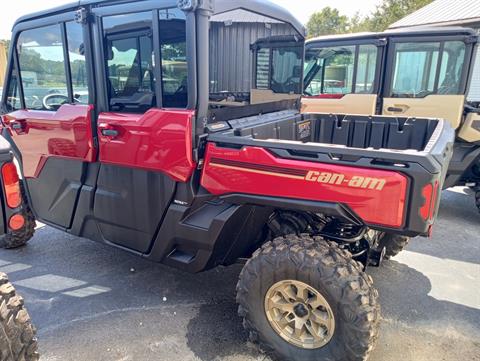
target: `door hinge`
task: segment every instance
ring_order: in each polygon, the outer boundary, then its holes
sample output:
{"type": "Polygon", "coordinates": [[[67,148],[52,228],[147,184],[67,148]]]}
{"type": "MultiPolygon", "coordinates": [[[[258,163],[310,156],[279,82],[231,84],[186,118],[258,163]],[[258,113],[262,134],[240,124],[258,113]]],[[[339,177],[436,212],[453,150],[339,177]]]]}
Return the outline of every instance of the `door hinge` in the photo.
{"type": "Polygon", "coordinates": [[[385,38],[381,38],[383,39],[378,39],[375,41],[375,45],[378,47],[384,47],[388,44],[388,40],[385,38]]]}
{"type": "Polygon", "coordinates": [[[93,147],[96,149],[100,148],[99,147],[98,137],[93,137],[93,147]]]}
{"type": "Polygon", "coordinates": [[[75,14],[75,22],[82,25],[87,24],[88,20],[88,13],[86,9],[82,7],[82,8],[77,9],[77,10],[75,14]]]}
{"type": "Polygon", "coordinates": [[[473,36],[469,36],[465,39],[465,43],[468,44],[474,44],[478,43],[479,39],[479,36],[475,35],[471,35],[473,36]]]}

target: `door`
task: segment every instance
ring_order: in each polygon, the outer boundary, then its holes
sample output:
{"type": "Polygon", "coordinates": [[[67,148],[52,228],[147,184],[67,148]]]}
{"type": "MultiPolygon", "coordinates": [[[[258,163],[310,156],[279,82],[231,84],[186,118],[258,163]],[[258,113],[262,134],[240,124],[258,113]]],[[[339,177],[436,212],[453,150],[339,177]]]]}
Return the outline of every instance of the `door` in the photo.
{"type": "Polygon", "coordinates": [[[450,122],[456,130],[461,124],[464,109],[467,73],[468,72],[467,59],[471,51],[471,44],[467,44],[463,38],[453,39],[434,38],[415,40],[415,38],[409,38],[405,40],[392,38],[388,57],[387,74],[383,104],[383,114],[390,115],[444,118],[450,122]]]}
{"type": "Polygon", "coordinates": [[[102,240],[142,253],[148,252],[160,226],[165,213],[172,201],[178,182],[188,182],[195,168],[192,155],[192,124],[195,111],[187,109],[188,92],[186,19],[184,13],[176,8],[118,15],[116,6],[111,9],[99,9],[104,12],[117,13],[99,16],[97,22],[103,24],[99,48],[104,49],[105,57],[98,57],[103,61],[95,65],[105,81],[105,109],[100,109],[97,121],[99,144],[99,167],[91,222],[94,222],[102,240]]]}
{"type": "Polygon", "coordinates": [[[368,115],[375,114],[377,103],[377,95],[379,88],[379,80],[380,72],[379,65],[383,48],[372,42],[357,44],[352,43],[340,44],[342,43],[324,45],[313,43],[307,44],[305,71],[305,85],[304,96],[302,100],[302,112],[322,113],[359,114],[368,115]]]}
{"type": "Polygon", "coordinates": [[[83,26],[72,21],[60,22],[57,16],[55,24],[32,29],[14,32],[15,46],[11,55],[7,91],[3,102],[8,111],[3,120],[19,152],[18,156],[29,192],[32,207],[39,220],[65,228],[70,227],[76,201],[82,182],[84,164],[95,161],[96,151],[93,141],[92,122],[92,108],[88,103],[89,93],[84,48],[83,26]]]}

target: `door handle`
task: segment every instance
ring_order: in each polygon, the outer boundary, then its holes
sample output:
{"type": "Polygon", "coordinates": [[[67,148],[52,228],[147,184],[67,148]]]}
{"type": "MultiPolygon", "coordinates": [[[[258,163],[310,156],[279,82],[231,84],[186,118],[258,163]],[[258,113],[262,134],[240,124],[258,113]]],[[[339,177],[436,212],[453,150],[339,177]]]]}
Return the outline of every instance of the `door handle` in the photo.
{"type": "Polygon", "coordinates": [[[11,121],[9,125],[10,125],[11,129],[17,131],[17,132],[24,131],[26,127],[26,120],[13,120],[15,121],[11,121]]]}
{"type": "Polygon", "coordinates": [[[101,132],[102,135],[106,137],[116,137],[120,134],[119,133],[117,130],[113,129],[102,129],[101,132]]]}
{"type": "Polygon", "coordinates": [[[387,107],[386,109],[388,112],[397,113],[405,113],[410,108],[408,105],[404,104],[395,104],[387,107]]]}
{"type": "Polygon", "coordinates": [[[387,111],[392,112],[401,113],[405,111],[403,108],[397,107],[389,107],[388,106],[387,111]]]}
{"type": "Polygon", "coordinates": [[[120,134],[120,132],[113,126],[109,124],[103,123],[101,124],[99,124],[98,127],[102,136],[110,138],[114,138],[119,136],[120,134]]]}

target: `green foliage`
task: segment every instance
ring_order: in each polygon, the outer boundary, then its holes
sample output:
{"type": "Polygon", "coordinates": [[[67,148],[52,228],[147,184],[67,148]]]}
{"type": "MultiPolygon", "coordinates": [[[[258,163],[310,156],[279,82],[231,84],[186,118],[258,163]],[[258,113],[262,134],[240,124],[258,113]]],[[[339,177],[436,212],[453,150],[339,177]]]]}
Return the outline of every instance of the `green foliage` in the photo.
{"type": "Polygon", "coordinates": [[[307,30],[309,37],[314,37],[324,35],[345,33],[347,30],[349,21],[348,17],[341,15],[338,10],[329,7],[325,7],[324,9],[319,12],[313,13],[307,25],[307,30]]]}
{"type": "Polygon", "coordinates": [[[47,60],[43,58],[38,52],[32,49],[23,48],[20,57],[20,68],[22,72],[22,75],[25,85],[30,86],[52,87],[65,86],[66,81],[65,68],[63,60],[59,61],[47,60]]]}
{"type": "Polygon", "coordinates": [[[370,16],[363,17],[358,13],[351,18],[340,15],[338,10],[327,7],[320,11],[313,14],[312,15],[307,25],[307,29],[308,37],[314,37],[322,35],[361,32],[369,31],[372,32],[381,32],[387,29],[390,25],[417,10],[431,3],[434,0],[384,0],[370,16]]]}
{"type": "Polygon", "coordinates": [[[386,30],[390,25],[417,10],[431,3],[433,0],[383,0],[382,4],[377,9],[371,16],[366,19],[366,20],[371,31],[378,31],[378,32],[386,30]]]}

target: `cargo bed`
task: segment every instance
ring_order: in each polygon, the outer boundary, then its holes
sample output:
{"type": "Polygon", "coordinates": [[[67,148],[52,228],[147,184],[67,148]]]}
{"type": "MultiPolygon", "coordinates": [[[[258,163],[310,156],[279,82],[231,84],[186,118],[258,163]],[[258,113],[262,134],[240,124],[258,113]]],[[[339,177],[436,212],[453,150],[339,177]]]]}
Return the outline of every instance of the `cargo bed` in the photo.
{"type": "Polygon", "coordinates": [[[436,214],[439,202],[438,194],[443,184],[452,151],[454,132],[446,121],[436,119],[320,114],[300,114],[291,110],[232,120],[210,125],[202,185],[214,194],[226,196],[239,193],[278,198],[297,198],[314,201],[339,204],[353,214],[356,219],[372,228],[383,230],[393,230],[411,236],[428,234],[436,214]],[[256,174],[258,178],[246,177],[242,176],[247,172],[256,174]]]}

